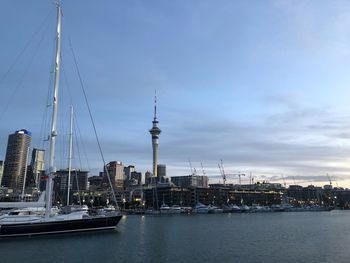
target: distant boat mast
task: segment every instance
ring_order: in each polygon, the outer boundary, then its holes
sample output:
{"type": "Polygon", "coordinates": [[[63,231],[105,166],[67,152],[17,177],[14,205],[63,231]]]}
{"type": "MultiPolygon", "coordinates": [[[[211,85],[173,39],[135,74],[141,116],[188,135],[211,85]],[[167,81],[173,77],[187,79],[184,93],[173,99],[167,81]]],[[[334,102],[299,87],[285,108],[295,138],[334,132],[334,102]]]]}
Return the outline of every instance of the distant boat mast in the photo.
{"type": "Polygon", "coordinates": [[[74,112],[73,107],[71,104],[70,111],[71,109],[70,116],[70,126],[69,143],[69,149],[68,166],[68,183],[67,200],[67,207],[70,203],[70,194],[71,176],[72,156],[73,138],[73,114],[74,112]]]}

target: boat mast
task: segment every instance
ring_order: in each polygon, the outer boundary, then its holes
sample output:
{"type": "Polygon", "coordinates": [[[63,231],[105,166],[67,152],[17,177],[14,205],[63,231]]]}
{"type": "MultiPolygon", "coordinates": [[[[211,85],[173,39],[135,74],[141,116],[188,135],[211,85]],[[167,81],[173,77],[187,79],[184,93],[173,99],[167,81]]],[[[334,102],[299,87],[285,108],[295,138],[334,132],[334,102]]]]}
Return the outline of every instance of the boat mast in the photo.
{"type": "Polygon", "coordinates": [[[55,150],[55,144],[57,133],[56,129],[57,113],[58,91],[59,78],[60,64],[60,51],[61,29],[61,6],[58,4],[56,4],[57,14],[57,20],[56,43],[56,53],[54,73],[54,89],[52,107],[52,115],[51,132],[49,137],[50,141],[49,171],[46,187],[46,204],[45,217],[49,217],[50,215],[52,204],[53,177],[56,171],[56,167],[54,166],[55,150]]]}
{"type": "Polygon", "coordinates": [[[72,145],[73,139],[73,107],[71,104],[70,121],[70,126],[69,143],[69,147],[68,172],[68,184],[67,201],[67,207],[69,204],[71,179],[71,173],[72,155],[72,149],[73,143],[72,145]]]}

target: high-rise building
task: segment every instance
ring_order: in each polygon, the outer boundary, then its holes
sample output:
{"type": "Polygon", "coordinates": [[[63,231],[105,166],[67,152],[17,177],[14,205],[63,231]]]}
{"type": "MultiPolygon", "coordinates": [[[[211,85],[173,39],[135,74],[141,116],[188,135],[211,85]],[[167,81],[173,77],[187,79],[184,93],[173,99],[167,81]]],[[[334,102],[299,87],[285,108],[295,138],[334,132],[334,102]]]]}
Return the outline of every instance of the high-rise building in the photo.
{"type": "MultiPolygon", "coordinates": [[[[71,172],[70,185],[70,189],[73,191],[83,191],[87,190],[88,182],[88,171],[78,170],[72,170],[71,172]]],[[[57,171],[55,179],[56,178],[60,178],[60,183],[59,187],[61,191],[66,192],[67,192],[68,188],[68,181],[69,173],[68,169],[62,169],[57,171]]]]}
{"type": "Polygon", "coordinates": [[[156,97],[155,95],[154,114],[154,118],[152,122],[153,124],[152,128],[149,131],[152,136],[152,140],[153,158],[153,176],[157,177],[158,176],[157,169],[158,149],[159,139],[159,135],[161,132],[161,131],[158,126],[159,121],[158,121],[157,117],[156,104],[156,97]]]}
{"type": "Polygon", "coordinates": [[[45,150],[34,148],[33,149],[32,153],[31,166],[31,170],[34,178],[33,178],[37,187],[39,186],[40,176],[40,175],[44,170],[44,162],[45,150]]]}
{"type": "Polygon", "coordinates": [[[135,172],[135,166],[131,165],[130,165],[126,167],[124,167],[124,176],[125,176],[124,180],[130,180],[131,178],[132,171],[133,172],[135,172]]]}
{"type": "Polygon", "coordinates": [[[144,183],[147,184],[151,184],[152,182],[151,177],[152,179],[152,175],[150,171],[146,171],[145,174],[144,183]]]}
{"type": "Polygon", "coordinates": [[[9,135],[7,148],[5,160],[4,167],[3,175],[1,184],[6,187],[13,189],[15,191],[22,191],[24,179],[27,168],[27,162],[31,140],[31,133],[25,129],[21,129],[12,134],[9,135]]]}
{"type": "Polygon", "coordinates": [[[131,174],[131,176],[130,181],[134,183],[132,184],[135,184],[140,185],[142,182],[142,173],[140,172],[133,171],[131,174]]]}
{"type": "Polygon", "coordinates": [[[162,178],[166,177],[166,165],[162,164],[158,164],[157,167],[157,172],[158,178],[162,178]]]}
{"type": "Polygon", "coordinates": [[[109,185],[108,174],[111,181],[113,187],[118,190],[122,190],[124,186],[124,167],[121,161],[113,161],[106,164],[106,167],[104,167],[103,180],[103,186],[104,188],[108,188],[111,186],[109,185]],[[107,168],[108,173],[107,175],[106,169],[107,168]]]}
{"type": "Polygon", "coordinates": [[[124,167],[124,186],[127,187],[136,185],[140,185],[142,182],[142,173],[136,171],[135,166],[131,165],[124,167]]]}
{"type": "MultiPolygon", "coordinates": [[[[58,170],[54,179],[54,188],[57,200],[61,200],[62,203],[66,203],[67,199],[68,187],[69,169],[60,169],[62,170],[58,170]]],[[[76,170],[72,170],[71,172],[70,185],[70,192],[84,191],[88,189],[88,171],[76,170]]],[[[71,196],[70,200],[72,198],[72,194],[71,196]]]]}

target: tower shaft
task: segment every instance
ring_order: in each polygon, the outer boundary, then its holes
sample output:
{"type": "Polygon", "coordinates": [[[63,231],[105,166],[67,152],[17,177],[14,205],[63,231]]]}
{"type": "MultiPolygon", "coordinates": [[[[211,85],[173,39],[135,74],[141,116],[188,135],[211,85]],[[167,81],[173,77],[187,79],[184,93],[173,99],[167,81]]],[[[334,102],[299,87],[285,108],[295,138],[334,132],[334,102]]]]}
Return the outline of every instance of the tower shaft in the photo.
{"type": "Polygon", "coordinates": [[[152,145],[153,151],[153,176],[157,177],[158,175],[157,167],[158,155],[158,143],[154,143],[153,141],[152,145]]]}

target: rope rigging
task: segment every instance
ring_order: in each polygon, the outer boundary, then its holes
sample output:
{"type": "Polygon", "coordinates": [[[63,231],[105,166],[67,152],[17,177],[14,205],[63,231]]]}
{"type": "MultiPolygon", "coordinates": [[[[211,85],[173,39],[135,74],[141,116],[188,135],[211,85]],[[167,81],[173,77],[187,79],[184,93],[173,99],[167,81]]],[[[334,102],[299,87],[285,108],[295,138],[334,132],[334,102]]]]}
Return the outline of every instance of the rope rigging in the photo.
{"type": "MultiPolygon", "coordinates": [[[[79,148],[79,145],[83,146],[80,148],[82,148],[84,160],[85,160],[89,171],[91,170],[90,167],[89,160],[87,156],[84,140],[82,140],[82,135],[79,124],[77,116],[77,111],[74,111],[73,116],[74,114],[74,129],[76,138],[75,142],[76,141],[79,148]]],[[[70,100],[70,105],[74,105],[77,103],[74,103],[73,99],[74,97],[72,96],[71,87],[68,81],[68,79],[62,63],[62,71],[65,85],[66,85],[68,93],[70,100]]],[[[82,169],[83,166],[81,160],[80,161],[80,168],[82,169]]],[[[80,151],[78,148],[79,154],[79,158],[81,157],[80,152],[80,151]]]]}
{"type": "Polygon", "coordinates": [[[113,185],[112,184],[111,180],[106,164],[104,156],[100,142],[95,124],[92,114],[90,106],[85,89],[80,72],[77,62],[77,61],[73,47],[70,40],[70,49],[73,56],[73,58],[78,77],[80,84],[84,97],[90,118],[93,128],[95,136],[98,146],[99,150],[104,166],[107,176],[109,184],[110,185],[113,198],[113,200],[118,209],[118,205],[113,185]]]}
{"type": "MultiPolygon", "coordinates": [[[[3,117],[7,111],[10,105],[13,104],[13,100],[16,94],[19,90],[19,89],[23,87],[23,83],[29,71],[30,70],[35,58],[37,55],[40,47],[44,39],[44,38],[47,34],[49,28],[48,25],[44,31],[43,34],[40,39],[32,54],[33,55],[29,58],[29,62],[20,78],[18,78],[18,83],[14,89],[13,89],[11,94],[9,98],[0,112],[0,119],[1,121],[3,117]]],[[[0,85],[2,80],[6,78],[7,74],[11,71],[13,67],[16,63],[13,63],[13,66],[6,72],[9,72],[5,74],[3,78],[0,82],[0,85]]],[[[27,48],[27,45],[26,48],[20,54],[22,55],[27,48]]]]}
{"type": "Polygon", "coordinates": [[[46,23],[48,19],[53,12],[53,10],[51,10],[47,15],[43,21],[41,22],[39,26],[31,36],[28,41],[22,49],[17,55],[12,63],[5,73],[4,73],[0,79],[0,85],[2,85],[2,83],[6,78],[20,59],[24,53],[30,45],[32,41],[40,31],[43,25],[48,23],[46,23]]]}

